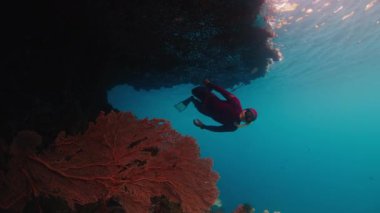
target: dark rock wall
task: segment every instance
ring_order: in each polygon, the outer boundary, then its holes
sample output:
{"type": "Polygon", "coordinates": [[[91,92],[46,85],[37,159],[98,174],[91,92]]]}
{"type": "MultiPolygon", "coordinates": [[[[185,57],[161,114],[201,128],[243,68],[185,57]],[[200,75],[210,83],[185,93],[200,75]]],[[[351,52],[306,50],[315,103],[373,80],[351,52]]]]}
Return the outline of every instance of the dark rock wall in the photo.
{"type": "Polygon", "coordinates": [[[199,84],[205,77],[227,88],[239,83],[246,83],[265,74],[269,59],[278,60],[278,52],[272,48],[267,39],[274,35],[268,31],[254,26],[255,19],[264,0],[130,0],[68,0],[64,1],[52,0],[22,1],[5,1],[1,3],[2,37],[2,55],[0,59],[1,76],[0,81],[0,137],[8,143],[18,130],[33,129],[43,136],[45,143],[49,143],[60,130],[66,130],[70,135],[84,130],[89,120],[94,120],[100,111],[110,111],[106,95],[107,90],[118,84],[125,83],[144,89],[167,87],[182,83],[199,84]]]}
{"type": "Polygon", "coordinates": [[[264,0],[258,0],[254,1],[244,0],[233,1],[229,0],[158,0],[146,2],[120,2],[110,5],[105,19],[112,23],[108,29],[110,41],[109,66],[118,71],[121,82],[126,82],[136,87],[145,89],[176,85],[182,83],[190,83],[197,84],[205,78],[209,78],[226,87],[230,87],[241,82],[246,83],[265,74],[269,59],[278,60],[278,52],[272,48],[268,39],[274,35],[266,29],[255,27],[255,20],[260,10],[264,0]]]}

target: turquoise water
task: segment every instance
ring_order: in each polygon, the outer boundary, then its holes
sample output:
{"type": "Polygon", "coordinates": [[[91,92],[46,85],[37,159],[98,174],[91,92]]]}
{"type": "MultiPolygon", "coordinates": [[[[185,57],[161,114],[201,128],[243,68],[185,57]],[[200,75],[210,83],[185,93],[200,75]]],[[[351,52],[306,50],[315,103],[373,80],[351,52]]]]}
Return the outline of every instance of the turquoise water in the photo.
{"type": "Polygon", "coordinates": [[[131,111],[140,118],[149,117],[158,117],[170,120],[174,128],[183,134],[193,136],[200,144],[202,156],[214,159],[214,167],[221,177],[218,184],[221,193],[220,197],[226,212],[230,212],[240,203],[247,202],[251,204],[260,212],[267,208],[271,211],[277,210],[283,213],[357,212],[380,213],[380,1],[292,1],[300,4],[296,10],[289,12],[277,12],[275,19],[286,18],[291,23],[276,30],[278,37],[274,40],[283,53],[284,60],[273,65],[268,75],[234,91],[241,100],[243,107],[251,106],[257,109],[259,116],[255,124],[232,133],[215,133],[201,130],[193,126],[192,119],[197,118],[208,124],[215,123],[198,113],[192,106],[180,114],[172,107],[175,103],[190,95],[190,90],[194,85],[181,85],[171,88],[149,91],[136,91],[124,84],[109,91],[109,99],[115,108],[125,111],[131,111]],[[366,5],[372,2],[374,6],[366,10],[366,5]],[[304,7],[312,10],[301,12],[304,7]],[[294,21],[303,15],[303,20],[294,21]]]}

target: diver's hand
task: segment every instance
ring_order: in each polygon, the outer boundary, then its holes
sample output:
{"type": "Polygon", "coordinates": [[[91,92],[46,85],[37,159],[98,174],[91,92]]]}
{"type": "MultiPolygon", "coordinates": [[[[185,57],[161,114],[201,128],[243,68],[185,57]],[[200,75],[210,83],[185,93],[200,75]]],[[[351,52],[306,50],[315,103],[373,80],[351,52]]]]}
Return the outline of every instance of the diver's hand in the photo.
{"type": "Polygon", "coordinates": [[[198,119],[194,119],[193,121],[194,125],[202,129],[204,128],[204,124],[198,119]]]}

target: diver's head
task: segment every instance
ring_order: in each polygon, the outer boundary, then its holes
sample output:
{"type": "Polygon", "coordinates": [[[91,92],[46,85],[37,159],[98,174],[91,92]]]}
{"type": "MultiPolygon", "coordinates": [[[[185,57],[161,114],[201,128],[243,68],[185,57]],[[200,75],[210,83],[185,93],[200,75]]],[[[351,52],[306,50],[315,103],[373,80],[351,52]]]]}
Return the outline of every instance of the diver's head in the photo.
{"type": "Polygon", "coordinates": [[[251,108],[248,108],[244,110],[243,111],[242,121],[246,122],[246,124],[250,124],[251,122],[255,121],[257,117],[257,113],[255,109],[251,108]]]}

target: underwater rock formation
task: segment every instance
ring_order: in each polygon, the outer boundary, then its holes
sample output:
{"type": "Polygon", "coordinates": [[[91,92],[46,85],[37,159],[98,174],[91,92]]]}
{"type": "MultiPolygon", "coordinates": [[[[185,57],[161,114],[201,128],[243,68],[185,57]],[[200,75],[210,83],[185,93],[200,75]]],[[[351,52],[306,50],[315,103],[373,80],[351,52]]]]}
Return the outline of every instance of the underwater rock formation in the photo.
{"type": "Polygon", "coordinates": [[[87,128],[87,123],[95,119],[99,111],[109,112],[111,108],[107,102],[106,92],[115,85],[127,83],[137,88],[146,89],[168,87],[182,83],[199,84],[205,77],[227,88],[240,83],[247,83],[256,78],[264,75],[268,64],[279,59],[278,51],[272,47],[270,39],[274,34],[256,22],[265,0],[254,1],[250,0],[231,1],[227,0],[148,0],[143,2],[134,0],[119,0],[65,1],[52,0],[35,2],[29,1],[7,1],[2,14],[6,20],[2,26],[3,38],[2,50],[6,53],[1,59],[0,68],[3,72],[0,81],[0,98],[2,102],[0,109],[0,137],[8,144],[19,130],[32,129],[42,136],[43,144],[50,144],[59,131],[64,130],[71,134],[82,132],[87,128]]]}
{"type": "Polygon", "coordinates": [[[152,88],[167,87],[182,83],[189,83],[198,84],[207,77],[222,86],[229,87],[241,83],[247,83],[256,78],[264,75],[271,60],[279,60],[279,53],[272,45],[270,39],[275,35],[269,29],[255,24],[264,0],[253,1],[249,0],[232,1],[228,0],[154,0],[137,4],[128,1],[109,5],[110,11],[104,15],[114,23],[122,23],[122,28],[115,24],[111,25],[112,30],[109,35],[112,39],[110,43],[110,55],[117,57],[112,59],[113,70],[119,70],[120,83],[127,83],[137,88],[148,89],[152,88]]]}
{"type": "Polygon", "coordinates": [[[111,199],[118,202],[125,212],[162,212],[169,209],[175,209],[169,212],[206,212],[215,201],[218,195],[216,184],[218,175],[211,170],[211,160],[200,158],[199,148],[192,138],[182,136],[171,128],[168,122],[159,119],[147,120],[137,120],[132,114],[111,112],[107,115],[101,113],[95,123],[91,123],[87,131],[83,134],[72,136],[67,136],[62,132],[48,149],[40,152],[35,151],[37,147],[41,142],[41,136],[32,131],[23,131],[18,134],[9,148],[1,149],[3,155],[6,151],[11,156],[7,163],[7,169],[0,169],[0,209],[5,209],[20,212],[28,200],[41,196],[62,198],[70,208],[74,209],[76,204],[83,205],[99,202],[105,202],[111,199]]]}

